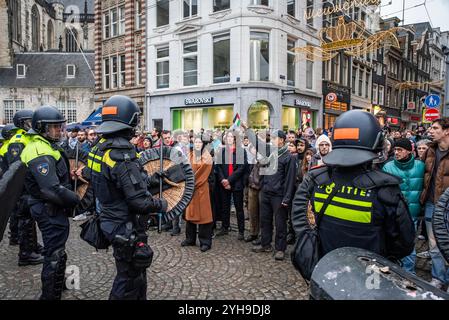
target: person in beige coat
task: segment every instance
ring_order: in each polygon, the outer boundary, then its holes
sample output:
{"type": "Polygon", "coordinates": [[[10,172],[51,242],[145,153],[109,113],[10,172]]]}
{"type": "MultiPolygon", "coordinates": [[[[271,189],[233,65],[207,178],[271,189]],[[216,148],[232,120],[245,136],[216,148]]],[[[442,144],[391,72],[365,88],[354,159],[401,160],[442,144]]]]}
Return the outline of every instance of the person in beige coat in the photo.
{"type": "Polygon", "coordinates": [[[204,148],[204,144],[200,136],[194,137],[194,146],[189,155],[190,162],[195,175],[195,191],[191,202],[187,208],[185,213],[186,227],[186,239],[182,242],[182,246],[196,246],[197,229],[198,227],[198,236],[200,244],[200,248],[202,252],[210,250],[212,245],[213,222],[213,218],[210,199],[208,178],[213,167],[213,160],[209,152],[204,148]]]}

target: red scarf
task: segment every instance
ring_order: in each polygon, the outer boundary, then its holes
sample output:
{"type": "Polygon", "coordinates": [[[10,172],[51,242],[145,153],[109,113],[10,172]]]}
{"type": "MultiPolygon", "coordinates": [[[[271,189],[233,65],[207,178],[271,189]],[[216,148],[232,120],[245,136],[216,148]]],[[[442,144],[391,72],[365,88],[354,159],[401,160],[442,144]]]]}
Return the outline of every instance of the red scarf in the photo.
{"type": "Polygon", "coordinates": [[[228,163],[228,177],[230,177],[233,173],[233,154],[235,150],[235,149],[234,145],[233,147],[228,149],[229,151],[229,155],[228,153],[229,158],[228,163]]]}

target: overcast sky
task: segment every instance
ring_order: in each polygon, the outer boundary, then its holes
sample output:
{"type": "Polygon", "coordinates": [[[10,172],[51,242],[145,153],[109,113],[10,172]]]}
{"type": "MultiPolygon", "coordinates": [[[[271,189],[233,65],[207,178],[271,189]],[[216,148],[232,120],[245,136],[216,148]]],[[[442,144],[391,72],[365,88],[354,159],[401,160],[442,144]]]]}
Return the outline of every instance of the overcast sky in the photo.
{"type": "MultiPolygon", "coordinates": [[[[405,0],[405,24],[430,21],[433,27],[440,27],[442,31],[449,31],[449,0],[405,0]],[[425,3],[430,16],[430,19],[429,19],[424,6],[417,6],[424,3],[425,3]]],[[[403,0],[382,0],[381,15],[384,18],[388,18],[396,16],[400,19],[402,19],[403,0]]]]}

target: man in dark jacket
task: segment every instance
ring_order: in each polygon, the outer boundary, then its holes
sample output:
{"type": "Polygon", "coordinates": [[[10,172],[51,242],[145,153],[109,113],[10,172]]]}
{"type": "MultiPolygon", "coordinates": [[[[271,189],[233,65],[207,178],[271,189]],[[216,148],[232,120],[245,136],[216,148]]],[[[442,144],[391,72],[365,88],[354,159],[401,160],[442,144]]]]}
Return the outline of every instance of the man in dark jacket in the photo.
{"type": "MultiPolygon", "coordinates": [[[[283,260],[285,257],[285,252],[287,245],[287,227],[288,209],[291,205],[293,195],[296,176],[296,166],[295,159],[288,151],[288,146],[286,143],[286,134],[279,129],[272,138],[272,146],[276,147],[267,160],[274,159],[275,166],[273,172],[261,176],[260,209],[261,244],[253,248],[253,252],[270,252],[273,250],[271,245],[273,232],[273,218],[274,216],[276,233],[275,240],[275,260],[283,260]]],[[[267,167],[274,162],[268,161],[267,167]]]]}
{"type": "Polygon", "coordinates": [[[425,164],[424,187],[420,200],[422,205],[424,205],[426,226],[429,239],[429,249],[432,260],[432,279],[431,284],[441,289],[444,284],[449,284],[449,277],[445,262],[436,244],[432,226],[432,219],[435,209],[435,205],[438,201],[440,197],[449,186],[449,117],[435,120],[430,129],[430,135],[433,141],[423,158],[425,164]]]}
{"type": "Polygon", "coordinates": [[[228,234],[230,225],[231,196],[233,198],[237,216],[238,226],[238,240],[244,240],[244,220],[245,222],[243,201],[244,195],[244,177],[248,169],[247,155],[242,146],[241,142],[236,140],[239,138],[238,134],[234,135],[230,130],[225,135],[224,140],[225,146],[218,153],[215,166],[220,187],[223,206],[222,209],[222,228],[215,236],[220,236],[228,234]]]}
{"type": "Polygon", "coordinates": [[[400,179],[378,170],[372,170],[372,162],[383,148],[384,136],[378,121],[372,114],[362,111],[349,111],[340,116],[336,121],[333,133],[333,151],[323,158],[325,165],[312,170],[304,178],[295,195],[293,202],[292,221],[298,239],[311,229],[310,220],[316,220],[320,242],[320,257],[340,247],[357,247],[372,251],[393,260],[398,260],[410,254],[414,247],[415,230],[406,201],[399,187],[400,179]],[[310,203],[313,214],[307,212],[310,203]]]}

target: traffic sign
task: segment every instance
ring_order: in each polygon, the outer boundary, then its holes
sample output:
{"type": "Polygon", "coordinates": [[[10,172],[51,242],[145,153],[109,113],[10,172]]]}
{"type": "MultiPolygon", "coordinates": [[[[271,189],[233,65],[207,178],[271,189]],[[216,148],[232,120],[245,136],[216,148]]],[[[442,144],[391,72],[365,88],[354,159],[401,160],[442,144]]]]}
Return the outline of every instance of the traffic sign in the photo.
{"type": "Polygon", "coordinates": [[[337,101],[337,95],[334,93],[330,93],[326,96],[326,100],[329,102],[333,102],[337,101]]]}
{"type": "Polygon", "coordinates": [[[425,100],[425,105],[429,108],[437,108],[440,106],[441,100],[440,96],[433,94],[428,96],[427,96],[425,100]]]}
{"type": "Polygon", "coordinates": [[[438,109],[427,109],[424,114],[425,120],[431,122],[440,118],[440,114],[438,109]]]}

